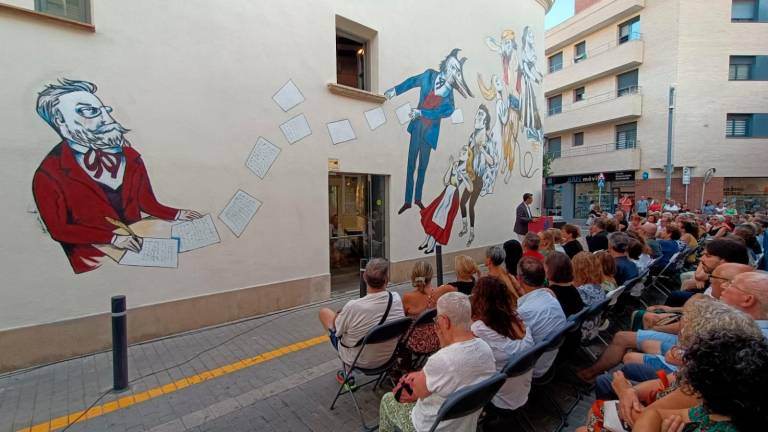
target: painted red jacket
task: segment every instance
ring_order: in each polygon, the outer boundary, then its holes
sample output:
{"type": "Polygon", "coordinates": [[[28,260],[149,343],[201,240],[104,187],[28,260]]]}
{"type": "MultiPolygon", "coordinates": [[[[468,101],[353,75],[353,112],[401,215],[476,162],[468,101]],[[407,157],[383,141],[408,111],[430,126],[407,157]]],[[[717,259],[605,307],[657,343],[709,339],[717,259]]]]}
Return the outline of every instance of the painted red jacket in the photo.
{"type": "MultiPolygon", "coordinates": [[[[78,164],[69,145],[64,141],[53,148],[36,171],[33,180],[33,192],[39,213],[53,239],[61,244],[75,273],[83,273],[97,268],[104,254],[92,245],[96,244],[110,244],[115,228],[104,217],[121,219],[108,200],[107,196],[97,182],[90,177],[78,164]]],[[[123,222],[130,224],[140,220],[142,212],[161,219],[171,220],[176,217],[178,210],[161,204],[155,199],[146,169],[139,153],[127,146],[123,150],[126,165],[122,184],[123,222]]]]}

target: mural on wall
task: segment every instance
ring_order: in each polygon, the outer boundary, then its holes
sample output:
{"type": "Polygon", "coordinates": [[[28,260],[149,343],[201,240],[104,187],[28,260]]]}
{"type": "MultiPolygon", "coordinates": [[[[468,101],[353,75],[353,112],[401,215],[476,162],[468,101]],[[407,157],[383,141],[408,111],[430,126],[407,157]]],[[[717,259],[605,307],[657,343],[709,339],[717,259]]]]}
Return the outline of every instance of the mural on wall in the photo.
{"type": "Polygon", "coordinates": [[[537,58],[535,50],[533,32],[529,26],[525,26],[523,31],[521,43],[521,52],[518,64],[518,73],[516,85],[516,90],[521,96],[521,112],[524,131],[528,140],[532,141],[537,144],[542,144],[544,140],[542,126],[536,100],[536,85],[542,84],[543,74],[537,69],[536,64],[537,58]]]}
{"type": "Polygon", "coordinates": [[[385,96],[389,99],[418,87],[420,90],[418,108],[410,110],[408,130],[410,139],[407,163],[406,184],[404,203],[398,212],[399,215],[411,208],[413,203],[423,209],[422,192],[431,151],[437,149],[441,120],[452,115],[455,108],[453,94],[454,90],[464,97],[474,97],[464,78],[463,67],[467,57],[458,58],[460,49],[454,48],[439,65],[439,72],[429,68],[423,73],[411,77],[385,92],[385,96]],[[417,175],[414,194],[414,175],[415,171],[417,175]]]}
{"type": "Polygon", "coordinates": [[[203,216],[196,211],[169,207],[158,202],[153,192],[149,177],[140,154],[132,148],[124,135],[129,131],[111,116],[112,108],[104,105],[96,95],[97,85],[86,81],[63,79],[48,85],[38,94],[37,113],[62,139],[42,161],[33,178],[33,194],[40,215],[52,239],[60,243],[75,273],[83,273],[97,268],[105,254],[99,245],[110,245],[119,250],[139,253],[144,240],[129,229],[123,234],[115,234],[116,228],[123,228],[142,219],[141,212],[159,219],[185,221],[197,219],[203,216]]]}

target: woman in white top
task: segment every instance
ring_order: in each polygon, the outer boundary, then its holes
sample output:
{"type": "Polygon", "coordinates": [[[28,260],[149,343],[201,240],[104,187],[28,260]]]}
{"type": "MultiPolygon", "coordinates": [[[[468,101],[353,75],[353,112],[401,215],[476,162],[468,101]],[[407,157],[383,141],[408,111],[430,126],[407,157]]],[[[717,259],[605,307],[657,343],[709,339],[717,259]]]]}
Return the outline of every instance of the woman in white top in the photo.
{"type": "MultiPolygon", "coordinates": [[[[497,371],[501,371],[510,359],[514,358],[534,345],[532,333],[523,322],[517,312],[517,302],[503,282],[495,277],[487,276],[480,279],[475,286],[471,300],[472,306],[472,332],[490,346],[493,353],[497,371]]],[[[514,410],[524,405],[527,401],[531,384],[532,370],[522,375],[508,379],[492,400],[492,406],[487,409],[490,421],[508,411],[514,410]]]]}

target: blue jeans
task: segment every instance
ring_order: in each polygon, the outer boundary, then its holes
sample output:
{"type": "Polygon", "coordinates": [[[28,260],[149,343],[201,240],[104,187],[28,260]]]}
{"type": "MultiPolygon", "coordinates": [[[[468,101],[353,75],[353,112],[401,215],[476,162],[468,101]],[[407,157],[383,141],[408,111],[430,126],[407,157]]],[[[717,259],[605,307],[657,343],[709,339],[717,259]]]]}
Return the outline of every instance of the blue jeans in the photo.
{"type": "MultiPolygon", "coordinates": [[[[627,364],[622,366],[621,370],[627,379],[632,382],[637,383],[657,379],[656,369],[640,364],[627,364]]],[[[615,400],[619,398],[612,389],[612,381],[613,377],[612,372],[607,372],[597,377],[595,390],[596,398],[604,400],[615,400]]]]}
{"type": "Polygon", "coordinates": [[[413,178],[417,160],[418,158],[418,170],[416,183],[415,200],[419,202],[422,201],[422,192],[426,173],[432,149],[431,145],[426,139],[425,135],[427,131],[428,127],[423,124],[420,119],[416,119],[413,127],[410,140],[407,164],[406,182],[405,203],[409,204],[413,202],[413,191],[414,187],[413,178]]]}

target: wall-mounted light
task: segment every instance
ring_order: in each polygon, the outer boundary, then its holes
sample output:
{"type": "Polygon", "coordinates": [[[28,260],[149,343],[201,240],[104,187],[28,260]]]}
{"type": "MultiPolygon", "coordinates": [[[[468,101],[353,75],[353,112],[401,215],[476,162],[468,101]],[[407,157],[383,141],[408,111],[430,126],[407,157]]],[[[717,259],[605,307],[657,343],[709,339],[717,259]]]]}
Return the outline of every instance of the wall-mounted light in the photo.
{"type": "Polygon", "coordinates": [[[364,54],[364,50],[363,48],[359,48],[357,51],[357,55],[359,56],[363,56],[364,54]]]}

